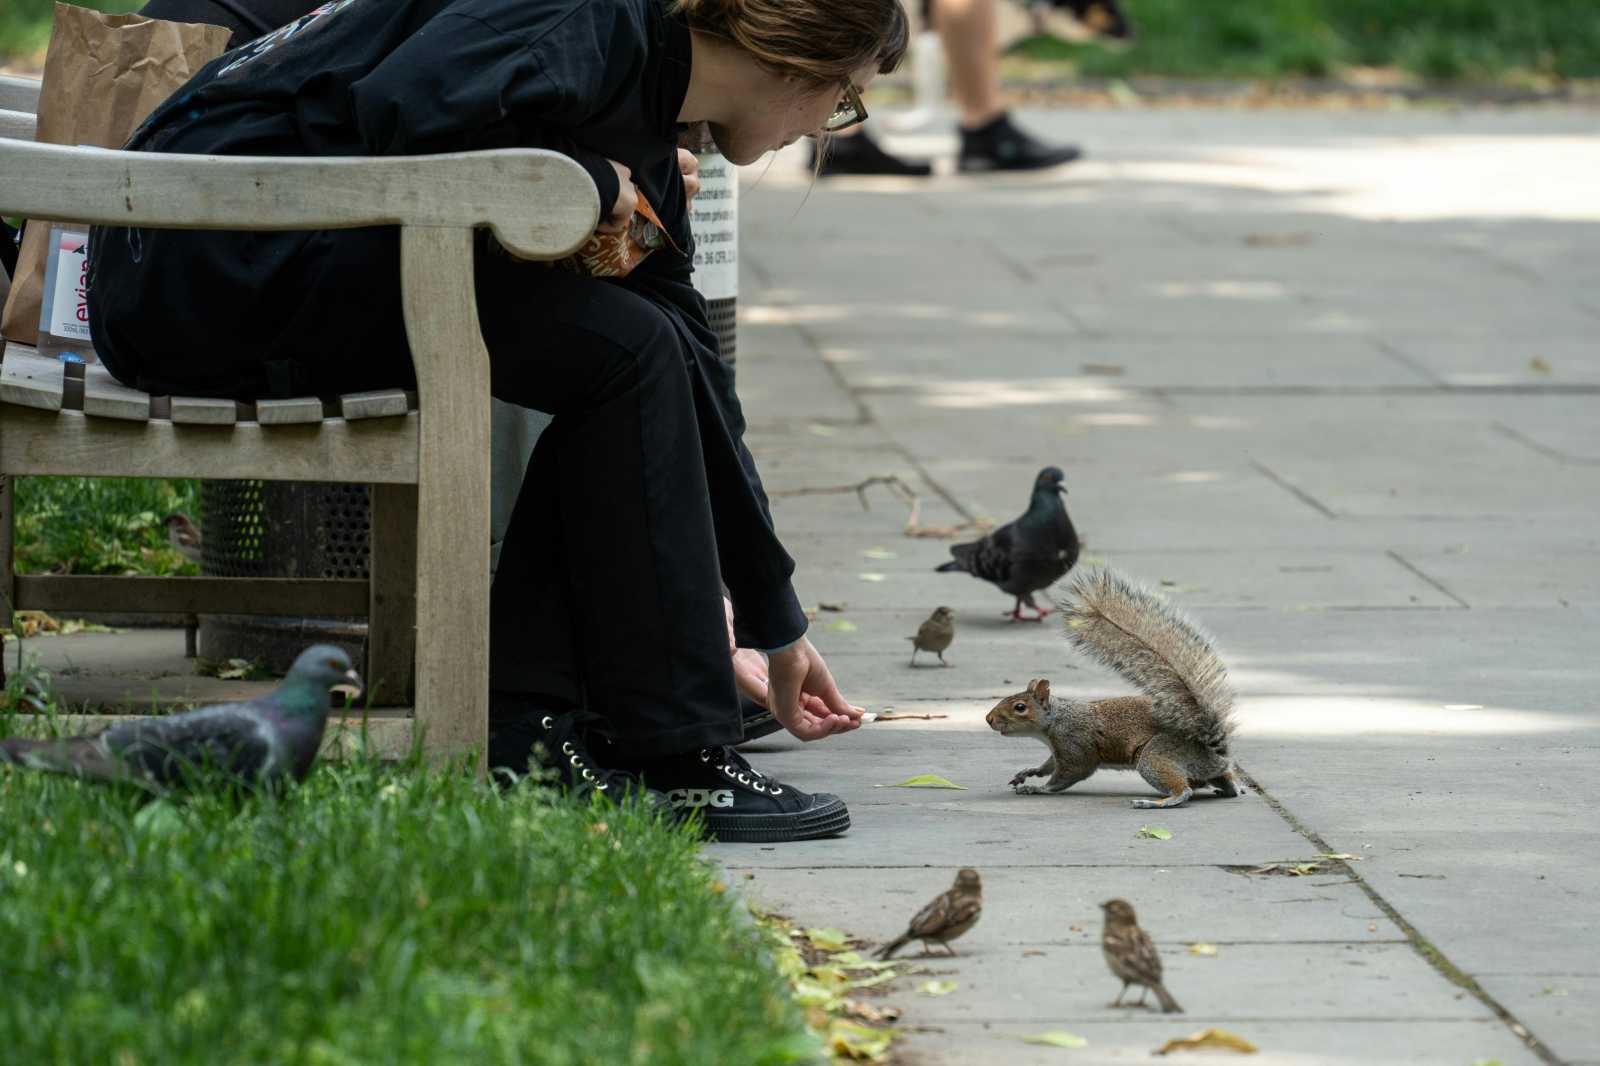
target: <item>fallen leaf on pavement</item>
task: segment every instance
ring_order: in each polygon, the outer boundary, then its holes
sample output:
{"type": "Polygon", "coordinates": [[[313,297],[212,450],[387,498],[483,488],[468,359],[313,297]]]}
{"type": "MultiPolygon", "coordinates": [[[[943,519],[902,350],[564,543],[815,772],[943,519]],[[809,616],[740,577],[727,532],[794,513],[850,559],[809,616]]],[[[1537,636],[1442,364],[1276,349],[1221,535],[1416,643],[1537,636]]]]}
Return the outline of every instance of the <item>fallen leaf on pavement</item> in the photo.
{"type": "Polygon", "coordinates": [[[1330,860],[1350,862],[1353,861],[1360,861],[1362,857],[1358,855],[1345,853],[1319,853],[1319,857],[1330,860]]]}
{"type": "Polygon", "coordinates": [[[1188,950],[1191,955],[1212,957],[1218,955],[1218,949],[1215,944],[1202,942],[1189,944],[1188,950]]]}
{"type": "Polygon", "coordinates": [[[858,578],[863,581],[876,583],[885,581],[886,577],[883,573],[866,572],[858,574],[858,578]]]}
{"type": "Polygon", "coordinates": [[[1171,1039],[1153,1054],[1163,1055],[1180,1050],[1213,1049],[1230,1050],[1242,1053],[1255,1053],[1259,1050],[1255,1045],[1233,1033],[1226,1030],[1211,1028],[1187,1037],[1171,1039]]]}
{"type": "Polygon", "coordinates": [[[1172,838],[1172,833],[1165,828],[1148,826],[1141,826],[1136,835],[1141,838],[1151,838],[1161,840],[1168,840],[1172,838]]]}
{"type": "Polygon", "coordinates": [[[1537,373],[1548,374],[1552,371],[1551,365],[1544,358],[1535,356],[1529,362],[1529,369],[1537,373]]]}
{"type": "Polygon", "coordinates": [[[870,559],[879,560],[893,559],[898,557],[896,552],[880,547],[867,548],[861,552],[862,556],[870,559]]]}
{"type": "Polygon", "coordinates": [[[826,630],[840,632],[854,632],[858,630],[858,626],[846,619],[839,619],[822,626],[826,630]]]}
{"type": "Polygon", "coordinates": [[[827,1043],[829,1051],[856,1061],[877,1062],[882,1061],[888,1050],[894,1034],[892,1029],[877,1029],[847,1021],[837,1020],[830,1026],[827,1043]]]}
{"type": "Polygon", "coordinates": [[[953,980],[928,980],[918,984],[918,991],[924,995],[933,996],[943,996],[954,992],[959,984],[953,980]]]}
{"type": "Polygon", "coordinates": [[[967,790],[967,786],[961,786],[933,773],[912,776],[903,781],[891,784],[873,786],[881,787],[943,788],[948,789],[967,790]]]}
{"type": "Polygon", "coordinates": [[[843,931],[831,928],[806,929],[805,934],[810,941],[812,945],[823,951],[831,952],[844,951],[848,946],[848,937],[843,931]]]}
{"type": "Polygon", "coordinates": [[[1088,1041],[1084,1038],[1067,1031],[1056,1030],[1025,1037],[1022,1039],[1028,1043],[1064,1048],[1079,1048],[1087,1046],[1088,1041]]]}

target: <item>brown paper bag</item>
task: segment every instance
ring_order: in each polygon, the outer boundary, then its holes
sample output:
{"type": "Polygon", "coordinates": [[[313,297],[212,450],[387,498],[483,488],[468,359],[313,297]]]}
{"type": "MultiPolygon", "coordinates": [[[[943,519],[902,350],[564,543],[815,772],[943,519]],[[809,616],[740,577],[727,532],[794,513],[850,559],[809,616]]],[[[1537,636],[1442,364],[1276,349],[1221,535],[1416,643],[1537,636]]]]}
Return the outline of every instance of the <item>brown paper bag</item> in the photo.
{"type": "MultiPolygon", "coordinates": [[[[119,149],[149,113],[204,65],[224,51],[230,31],[223,27],[162,21],[135,15],[109,15],[57,2],[39,99],[36,141],[119,149]]],[[[0,318],[0,336],[29,345],[37,343],[50,223],[30,222],[20,249],[17,272],[0,318]]]]}

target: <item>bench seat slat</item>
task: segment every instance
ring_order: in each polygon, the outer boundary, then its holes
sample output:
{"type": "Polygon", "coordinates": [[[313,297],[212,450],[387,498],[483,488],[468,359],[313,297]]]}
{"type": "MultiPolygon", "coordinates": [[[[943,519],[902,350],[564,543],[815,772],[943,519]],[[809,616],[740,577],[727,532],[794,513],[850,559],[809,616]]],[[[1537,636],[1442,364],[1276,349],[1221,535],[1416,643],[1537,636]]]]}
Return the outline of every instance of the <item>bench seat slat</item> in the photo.
{"type": "Polygon", "coordinates": [[[4,361],[0,363],[0,402],[50,411],[62,410],[65,378],[65,364],[57,358],[40,356],[34,348],[13,342],[6,345],[4,361]]]}
{"type": "Polygon", "coordinates": [[[171,400],[170,418],[174,423],[196,425],[233,425],[237,420],[237,406],[236,401],[225,399],[173,396],[171,400]]]}
{"type": "Polygon", "coordinates": [[[263,426],[313,423],[322,421],[324,414],[322,401],[315,396],[279,400],[259,400],[256,405],[257,422],[263,426]]]}
{"type": "Polygon", "coordinates": [[[244,479],[415,483],[418,475],[418,415],[353,422],[333,418],[313,425],[262,426],[245,421],[222,433],[211,427],[181,425],[156,418],[143,422],[88,417],[77,411],[47,412],[15,407],[0,411],[0,450],[7,474],[80,476],[244,479]]]}
{"type": "Polygon", "coordinates": [[[89,364],[85,369],[82,411],[89,416],[137,421],[147,421],[151,413],[151,397],[145,392],[128,387],[115,380],[102,364],[89,364]]]}
{"type": "Polygon", "coordinates": [[[351,421],[363,419],[404,415],[412,408],[405,390],[391,389],[348,394],[343,395],[338,399],[343,418],[351,421]]]}

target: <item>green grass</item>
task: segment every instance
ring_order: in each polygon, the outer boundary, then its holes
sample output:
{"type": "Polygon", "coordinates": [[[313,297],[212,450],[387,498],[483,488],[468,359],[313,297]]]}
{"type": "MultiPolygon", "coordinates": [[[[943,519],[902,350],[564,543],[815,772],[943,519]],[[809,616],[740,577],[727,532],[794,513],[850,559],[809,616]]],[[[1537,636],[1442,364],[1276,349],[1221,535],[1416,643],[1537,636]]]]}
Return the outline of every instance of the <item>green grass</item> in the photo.
{"type": "Polygon", "coordinates": [[[0,770],[0,1024],[7,1061],[20,1063],[195,1064],[674,1064],[746,1066],[811,1060],[818,1053],[757,930],[736,918],[690,836],[636,809],[562,804],[526,784],[504,795],[457,772],[357,762],[322,766],[299,788],[233,802],[203,796],[175,805],[57,777],[0,770]]]}
{"type": "Polygon", "coordinates": [[[1600,5],[1591,0],[1148,0],[1124,0],[1139,35],[1129,47],[1119,50],[1047,40],[1030,42],[1021,50],[1025,56],[1069,62],[1080,75],[1103,77],[1147,76],[1267,78],[1328,76],[1349,65],[1395,67],[1431,81],[1498,81],[1600,77],[1600,5]]]}
{"type": "Polygon", "coordinates": [[[173,510],[185,511],[198,520],[199,481],[175,481],[52,477],[18,479],[16,487],[16,555],[18,572],[27,573],[58,571],[81,574],[194,574],[199,569],[170,546],[163,520],[173,510]]]}

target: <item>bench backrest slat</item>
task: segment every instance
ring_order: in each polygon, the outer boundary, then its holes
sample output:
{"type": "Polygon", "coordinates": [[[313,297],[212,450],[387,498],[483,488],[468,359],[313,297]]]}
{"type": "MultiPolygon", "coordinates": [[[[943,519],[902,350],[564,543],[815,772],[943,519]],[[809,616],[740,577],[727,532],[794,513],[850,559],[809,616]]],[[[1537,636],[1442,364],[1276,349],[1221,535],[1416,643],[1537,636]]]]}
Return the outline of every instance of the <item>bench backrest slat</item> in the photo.
{"type": "Polygon", "coordinates": [[[314,396],[281,400],[261,400],[256,403],[257,421],[264,426],[315,423],[320,422],[324,416],[323,402],[314,396]]]}
{"type": "Polygon", "coordinates": [[[0,75],[0,109],[36,114],[42,83],[40,79],[31,78],[14,75],[0,75]]]}
{"type": "Polygon", "coordinates": [[[598,219],[598,198],[588,174],[571,158],[546,150],[516,149],[406,157],[228,157],[116,151],[0,139],[0,214],[19,214],[33,218],[69,218],[110,225],[237,230],[312,229],[392,225],[466,229],[488,225],[506,248],[528,259],[557,259],[574,252],[591,234],[598,219]]]}

